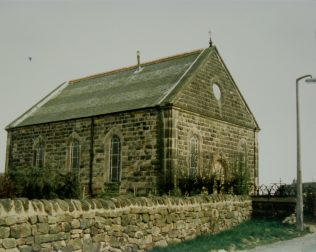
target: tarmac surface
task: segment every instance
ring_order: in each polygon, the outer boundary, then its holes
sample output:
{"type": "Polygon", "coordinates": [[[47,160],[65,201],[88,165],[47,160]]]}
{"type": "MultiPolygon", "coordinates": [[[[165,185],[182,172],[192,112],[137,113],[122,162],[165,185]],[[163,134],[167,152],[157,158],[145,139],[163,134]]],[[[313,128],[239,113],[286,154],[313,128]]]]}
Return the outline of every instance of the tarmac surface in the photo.
{"type": "Polygon", "coordinates": [[[280,252],[316,252],[316,233],[310,233],[310,234],[290,240],[273,243],[268,245],[260,246],[250,250],[244,250],[241,252],[275,252],[273,251],[280,252]]]}

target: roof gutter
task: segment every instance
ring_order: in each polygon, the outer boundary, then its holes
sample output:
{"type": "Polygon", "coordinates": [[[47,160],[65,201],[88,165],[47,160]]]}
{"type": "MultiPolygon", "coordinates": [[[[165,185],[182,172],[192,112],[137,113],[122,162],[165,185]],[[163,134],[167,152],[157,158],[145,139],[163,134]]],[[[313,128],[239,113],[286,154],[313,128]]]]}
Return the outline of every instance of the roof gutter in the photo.
{"type": "Polygon", "coordinates": [[[6,126],[5,130],[9,130],[11,128],[15,127],[24,120],[28,117],[35,113],[37,110],[51,99],[55,97],[59,94],[60,94],[63,89],[68,85],[68,81],[61,84],[47,95],[33,106],[20,116],[12,122],[7,126],[6,126]]]}

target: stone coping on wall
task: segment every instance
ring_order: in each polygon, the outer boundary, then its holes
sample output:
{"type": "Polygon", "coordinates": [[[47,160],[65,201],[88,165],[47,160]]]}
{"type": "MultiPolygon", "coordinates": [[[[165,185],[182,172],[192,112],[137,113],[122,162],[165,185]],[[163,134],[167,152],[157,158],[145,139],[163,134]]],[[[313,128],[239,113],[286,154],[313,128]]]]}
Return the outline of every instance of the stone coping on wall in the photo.
{"type": "Polygon", "coordinates": [[[291,203],[296,203],[297,200],[296,197],[277,197],[273,196],[273,197],[252,196],[251,198],[253,202],[268,202],[291,203]]]}
{"type": "Polygon", "coordinates": [[[114,198],[102,199],[93,199],[79,200],[71,199],[63,200],[59,199],[51,200],[29,200],[25,198],[7,199],[0,199],[0,218],[11,216],[16,216],[17,219],[30,216],[49,215],[54,216],[68,213],[72,215],[86,213],[108,212],[110,218],[117,211],[121,211],[133,209],[136,211],[141,208],[141,213],[144,213],[152,208],[168,207],[170,210],[172,209],[176,210],[185,206],[197,207],[204,204],[221,202],[226,202],[227,205],[231,202],[241,201],[239,202],[251,201],[251,198],[247,196],[221,195],[209,195],[211,196],[177,197],[129,197],[123,196],[114,198]]]}

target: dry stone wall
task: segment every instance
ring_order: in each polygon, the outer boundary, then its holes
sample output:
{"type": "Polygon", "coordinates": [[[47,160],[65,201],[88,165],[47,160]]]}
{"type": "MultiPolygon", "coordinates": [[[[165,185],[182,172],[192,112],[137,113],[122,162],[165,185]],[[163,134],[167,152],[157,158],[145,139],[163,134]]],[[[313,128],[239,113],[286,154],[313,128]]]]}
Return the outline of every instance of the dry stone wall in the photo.
{"type": "Polygon", "coordinates": [[[45,251],[145,251],[155,246],[163,246],[193,238],[201,234],[209,232],[218,232],[232,227],[250,218],[252,209],[250,198],[245,196],[215,195],[211,196],[200,196],[185,198],[156,197],[152,198],[130,198],[124,197],[108,199],[76,200],[32,200],[22,199],[12,200],[8,199],[0,200],[0,252],[7,251],[14,252],[45,251]]]}

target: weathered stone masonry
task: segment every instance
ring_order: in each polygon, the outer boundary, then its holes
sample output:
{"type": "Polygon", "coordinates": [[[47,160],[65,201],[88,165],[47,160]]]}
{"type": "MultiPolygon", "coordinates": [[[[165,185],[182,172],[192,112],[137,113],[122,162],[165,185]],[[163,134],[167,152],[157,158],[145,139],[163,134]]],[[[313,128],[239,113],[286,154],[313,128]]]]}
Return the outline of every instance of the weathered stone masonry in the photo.
{"type": "Polygon", "coordinates": [[[11,131],[11,145],[9,165],[15,169],[27,169],[32,167],[32,149],[35,139],[41,137],[45,143],[45,167],[62,171],[67,171],[67,144],[71,135],[75,132],[80,138],[81,147],[80,170],[80,176],[84,185],[89,186],[90,162],[92,157],[92,181],[94,193],[100,192],[105,182],[108,182],[108,174],[109,164],[107,158],[109,150],[106,145],[106,137],[113,132],[122,136],[122,183],[120,187],[120,193],[125,193],[137,191],[138,194],[156,193],[156,184],[159,164],[157,158],[157,119],[158,113],[154,110],[148,110],[129,112],[83,119],[65,121],[47,124],[35,125],[26,127],[16,128],[11,131]],[[91,124],[93,124],[93,135],[91,135],[91,124]],[[91,156],[91,146],[94,148],[91,156]]]}
{"type": "Polygon", "coordinates": [[[254,187],[258,185],[258,147],[257,136],[259,129],[239,91],[228,71],[223,61],[215,51],[210,51],[209,56],[205,58],[195,73],[187,79],[185,84],[181,87],[181,91],[171,98],[172,102],[172,107],[165,125],[168,130],[165,136],[168,140],[166,140],[166,147],[171,158],[168,166],[174,175],[175,185],[176,183],[176,177],[187,176],[190,163],[190,139],[193,135],[197,137],[199,146],[198,154],[198,173],[202,176],[216,173],[216,165],[224,166],[226,179],[231,176],[231,171],[237,160],[241,145],[245,147],[245,167],[249,172],[250,176],[250,180],[254,187]],[[212,88],[215,83],[221,91],[221,97],[217,99],[212,88]]]}
{"type": "Polygon", "coordinates": [[[255,153],[255,132],[249,128],[237,126],[233,124],[220,122],[203,117],[197,114],[184,112],[180,110],[175,109],[174,112],[177,127],[175,144],[177,152],[177,169],[179,176],[187,174],[189,165],[189,145],[188,136],[195,134],[199,136],[201,140],[199,161],[200,173],[208,174],[213,171],[216,162],[225,163],[229,169],[233,167],[238,150],[238,146],[241,140],[244,140],[247,146],[247,158],[246,163],[250,173],[251,181],[256,182],[256,167],[255,160],[257,153],[255,153]]]}
{"type": "Polygon", "coordinates": [[[81,144],[81,160],[80,164],[81,168],[81,177],[86,178],[83,182],[87,182],[89,172],[90,150],[90,145],[91,137],[90,135],[91,119],[87,118],[87,119],[65,121],[48,124],[34,125],[27,127],[15,128],[10,132],[11,140],[11,144],[9,154],[10,156],[8,165],[14,169],[28,169],[33,166],[33,146],[36,139],[41,138],[45,143],[44,166],[50,169],[67,170],[66,165],[67,155],[67,143],[72,133],[75,132],[79,135],[81,144]]]}
{"type": "Polygon", "coordinates": [[[219,195],[215,196],[199,196],[187,198],[170,198],[166,197],[146,198],[120,198],[105,200],[100,199],[86,200],[29,200],[24,199],[10,200],[0,200],[0,252],[7,251],[15,252],[46,251],[57,251],[62,248],[74,251],[120,251],[144,251],[155,246],[163,246],[193,238],[201,234],[209,232],[216,232],[230,228],[250,218],[251,212],[251,201],[249,197],[219,195]]]}
{"type": "Polygon", "coordinates": [[[143,195],[156,192],[156,188],[157,176],[159,172],[157,137],[158,133],[157,122],[158,112],[154,109],[147,109],[149,110],[137,111],[127,113],[115,114],[95,119],[94,150],[93,179],[94,186],[97,191],[103,187],[104,181],[107,181],[109,162],[106,158],[110,148],[106,146],[105,139],[112,131],[121,134],[122,144],[122,178],[121,182],[120,193],[135,193],[143,195]]]}

